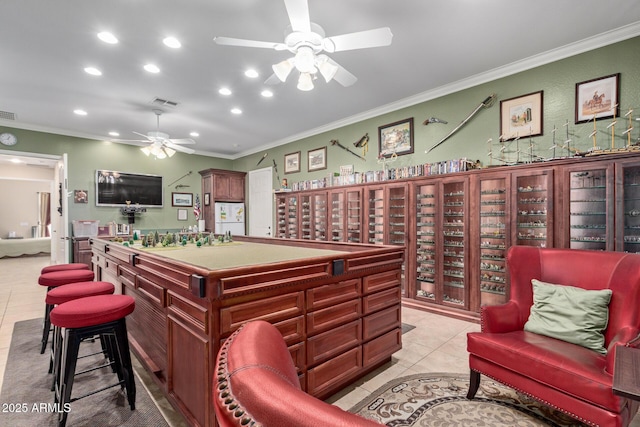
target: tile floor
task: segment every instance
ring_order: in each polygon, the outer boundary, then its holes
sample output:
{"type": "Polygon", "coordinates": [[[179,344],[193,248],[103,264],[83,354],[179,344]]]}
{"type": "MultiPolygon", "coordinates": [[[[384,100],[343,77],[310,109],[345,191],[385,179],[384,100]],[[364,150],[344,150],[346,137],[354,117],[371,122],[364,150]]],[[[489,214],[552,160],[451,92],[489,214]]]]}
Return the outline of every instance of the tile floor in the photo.
{"type": "MultiPolygon", "coordinates": [[[[466,351],[466,333],[479,330],[481,325],[411,309],[402,309],[403,322],[417,327],[403,335],[403,348],[392,356],[393,360],[326,400],[344,409],[350,408],[388,381],[397,377],[424,372],[453,372],[468,373],[468,365],[466,351]]],[[[34,256],[32,257],[10,258],[0,258],[0,386],[1,388],[14,323],[18,321],[43,317],[46,289],[36,284],[41,267],[49,264],[48,256],[34,256]]],[[[186,424],[172,410],[167,402],[157,397],[158,405],[167,415],[171,426],[181,426],[186,424]]],[[[143,380],[153,396],[157,395],[152,381],[147,382],[143,380]]],[[[640,417],[636,417],[631,426],[640,427],[640,417]]]]}

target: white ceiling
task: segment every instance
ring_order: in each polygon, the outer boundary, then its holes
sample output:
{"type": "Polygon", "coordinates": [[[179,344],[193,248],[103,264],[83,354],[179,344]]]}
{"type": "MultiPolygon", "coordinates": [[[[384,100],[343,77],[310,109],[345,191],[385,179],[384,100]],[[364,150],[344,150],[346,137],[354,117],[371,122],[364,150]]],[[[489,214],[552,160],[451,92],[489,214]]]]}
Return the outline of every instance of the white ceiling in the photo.
{"type": "Polygon", "coordinates": [[[259,95],[271,73],[271,65],[289,57],[288,52],[216,45],[213,41],[215,35],[282,43],[289,22],[283,0],[77,0],[73,1],[1,0],[0,11],[0,113],[0,125],[95,139],[110,139],[108,132],[116,129],[124,140],[136,138],[132,131],[145,133],[156,129],[152,100],[157,97],[177,102],[177,107],[165,107],[159,129],[176,138],[186,138],[192,130],[200,133],[195,147],[198,153],[234,158],[428,99],[508,73],[640,34],[640,1],[630,0],[309,0],[311,21],[321,25],[328,36],[388,26],[394,35],[391,46],[333,53],[329,56],[359,78],[353,86],[345,88],[334,82],[317,81],[313,92],[297,91],[295,77],[272,88],[274,96],[268,100],[259,95]],[[106,29],[121,40],[117,45],[106,45],[95,36],[106,29]],[[172,51],[160,42],[168,34],[182,41],[182,49],[172,51]],[[255,67],[261,75],[259,79],[249,80],[242,74],[247,67],[255,67]],[[153,76],[141,68],[152,61],[162,70],[153,76]],[[89,76],[82,70],[88,66],[101,68],[102,77],[89,76]],[[216,93],[221,86],[229,86],[235,93],[226,98],[216,93]],[[230,109],[237,106],[244,111],[240,116],[231,115],[230,109]],[[72,112],[80,107],[89,113],[82,118],[72,112]],[[15,120],[7,119],[3,112],[15,114],[15,120]]]}

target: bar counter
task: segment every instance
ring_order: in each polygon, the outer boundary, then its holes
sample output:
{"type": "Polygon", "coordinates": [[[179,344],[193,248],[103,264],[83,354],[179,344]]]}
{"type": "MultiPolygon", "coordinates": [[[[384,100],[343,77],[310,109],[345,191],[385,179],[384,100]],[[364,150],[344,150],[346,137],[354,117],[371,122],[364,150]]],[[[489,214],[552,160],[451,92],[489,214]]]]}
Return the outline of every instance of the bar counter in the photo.
{"type": "Polygon", "coordinates": [[[236,237],[233,242],[219,245],[195,245],[143,248],[97,238],[91,239],[92,261],[96,279],[115,283],[117,291],[135,297],[136,309],[126,320],[132,349],[175,407],[193,426],[216,426],[211,396],[216,355],[223,341],[244,322],[260,318],[274,324],[284,336],[298,371],[302,389],[322,400],[389,360],[392,354],[401,348],[401,297],[400,278],[404,247],[245,237],[236,237]]]}

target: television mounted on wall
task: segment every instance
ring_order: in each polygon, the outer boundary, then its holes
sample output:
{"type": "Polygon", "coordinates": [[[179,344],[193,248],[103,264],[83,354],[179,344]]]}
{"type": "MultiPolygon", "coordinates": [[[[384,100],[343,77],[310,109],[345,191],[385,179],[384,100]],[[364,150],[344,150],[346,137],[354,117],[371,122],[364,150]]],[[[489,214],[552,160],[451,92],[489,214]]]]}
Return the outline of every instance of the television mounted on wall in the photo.
{"type": "Polygon", "coordinates": [[[158,175],[129,173],[116,171],[104,170],[96,170],[95,182],[96,184],[96,206],[126,206],[127,204],[138,205],[141,207],[163,207],[164,194],[163,191],[163,177],[158,175]]]}

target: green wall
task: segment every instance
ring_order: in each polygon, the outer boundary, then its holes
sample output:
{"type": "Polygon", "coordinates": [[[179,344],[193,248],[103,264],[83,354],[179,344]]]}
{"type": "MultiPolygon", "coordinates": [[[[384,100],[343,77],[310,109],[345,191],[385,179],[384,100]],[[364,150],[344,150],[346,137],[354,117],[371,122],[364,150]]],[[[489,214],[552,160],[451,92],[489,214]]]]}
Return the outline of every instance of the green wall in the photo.
{"type": "MultiPolygon", "coordinates": [[[[414,155],[400,156],[389,168],[466,157],[471,160],[480,160],[484,166],[490,163],[487,139],[493,139],[493,153],[498,152],[500,101],[543,90],[543,135],[533,138],[535,153],[546,158],[551,156],[553,140],[552,131],[554,124],[563,133],[565,121],[569,120],[572,141],[581,151],[592,147],[592,140],[587,136],[593,131],[593,123],[575,125],[575,84],[620,72],[620,111],[622,115],[633,107],[635,118],[640,115],[640,36],[625,41],[574,56],[399,110],[268,150],[270,159],[276,159],[281,178],[285,177],[283,170],[284,154],[301,151],[301,172],[285,175],[290,184],[297,181],[321,178],[339,170],[340,165],[353,165],[356,172],[383,169],[377,161],[378,147],[378,127],[410,117],[414,117],[414,155]],[[483,109],[453,136],[428,154],[424,152],[439,141],[459,124],[492,92],[498,96],[492,108],[483,109]],[[327,145],[328,169],[311,173],[307,172],[307,151],[327,145]],[[365,132],[370,135],[369,150],[365,162],[330,144],[330,140],[337,139],[342,144],[361,154],[353,145],[365,132]],[[448,124],[431,124],[424,126],[421,122],[432,116],[448,121],[448,124]]],[[[597,121],[598,145],[605,149],[611,146],[610,132],[605,129],[612,120],[597,121]]],[[[234,165],[237,170],[252,170],[264,151],[235,160],[234,165]]],[[[617,121],[616,134],[627,128],[627,122],[617,121]]],[[[529,137],[520,141],[521,150],[529,148],[529,137]]],[[[640,123],[636,121],[632,137],[638,139],[640,123]]],[[[508,151],[515,151],[515,144],[506,143],[508,151]]],[[[562,133],[557,136],[557,142],[563,142],[566,135],[562,133]]],[[[622,138],[616,143],[622,146],[622,138]]],[[[516,154],[508,154],[515,160],[516,154]]]]}
{"type": "MultiPolygon", "coordinates": [[[[150,210],[136,218],[136,228],[145,229],[180,228],[194,223],[191,209],[188,222],[177,221],[177,208],[171,208],[171,193],[176,187],[167,185],[189,172],[194,172],[178,183],[191,186],[178,191],[201,193],[199,170],[214,168],[247,171],[277,164],[279,178],[287,178],[290,184],[297,181],[321,178],[338,171],[341,165],[353,165],[357,172],[383,169],[377,161],[378,147],[378,127],[410,117],[414,118],[414,154],[401,156],[389,167],[396,167],[466,157],[489,165],[487,140],[493,138],[493,152],[498,151],[500,101],[543,90],[543,135],[533,138],[536,153],[544,157],[550,157],[553,125],[564,131],[564,123],[569,120],[572,141],[581,151],[590,148],[593,142],[587,137],[593,129],[593,123],[574,125],[575,83],[620,72],[620,110],[623,115],[632,107],[636,118],[640,113],[640,36],[450,94],[353,124],[233,160],[177,153],[170,161],[160,161],[144,156],[137,147],[5,127],[0,127],[0,132],[10,131],[18,135],[19,145],[1,149],[59,155],[66,152],[69,157],[69,189],[89,189],[89,204],[69,204],[70,220],[99,219],[102,225],[110,221],[127,222],[117,208],[95,207],[95,169],[104,169],[163,175],[165,184],[165,208],[150,210]],[[491,108],[483,109],[457,133],[429,154],[424,152],[440,140],[470,114],[491,93],[497,94],[497,101],[491,108]],[[370,135],[369,150],[365,162],[330,144],[332,138],[362,155],[353,145],[365,132],[370,135]],[[327,146],[327,170],[307,173],[307,151],[327,146]],[[285,175],[283,162],[285,154],[301,151],[301,172],[285,175]],[[421,125],[424,120],[433,116],[448,121],[448,124],[421,125]],[[265,152],[270,153],[265,163],[255,166],[265,152]]],[[[599,146],[610,147],[608,126],[612,120],[597,121],[599,146]]],[[[635,121],[632,137],[638,139],[640,122],[635,121]]],[[[628,125],[619,121],[616,128],[618,133],[628,125]]],[[[273,186],[280,187],[274,173],[273,186]]],[[[528,148],[529,138],[520,143],[528,148]]],[[[558,143],[564,140],[563,132],[558,138],[558,143]]],[[[507,146],[509,152],[516,148],[507,146]]]]}
{"type": "Polygon", "coordinates": [[[18,137],[19,143],[12,147],[0,147],[4,150],[13,150],[21,152],[57,155],[68,154],[68,187],[71,192],[76,189],[88,190],[89,200],[88,204],[78,204],[73,202],[73,197],[69,198],[69,220],[99,219],[102,226],[109,222],[126,223],[128,219],[121,215],[118,207],[95,207],[95,169],[102,169],[163,175],[164,188],[164,208],[148,208],[146,213],[137,215],[134,227],[138,229],[176,229],[197,224],[190,207],[188,221],[177,221],[177,208],[171,206],[171,191],[185,192],[201,194],[201,177],[198,171],[210,168],[233,169],[233,160],[177,153],[169,160],[157,160],[153,157],[147,157],[136,146],[84,139],[25,130],[0,127],[0,132],[10,131],[18,137]],[[189,172],[193,173],[170,186],[168,185],[189,172]],[[174,189],[177,184],[190,185],[186,188],[174,189]]]}

